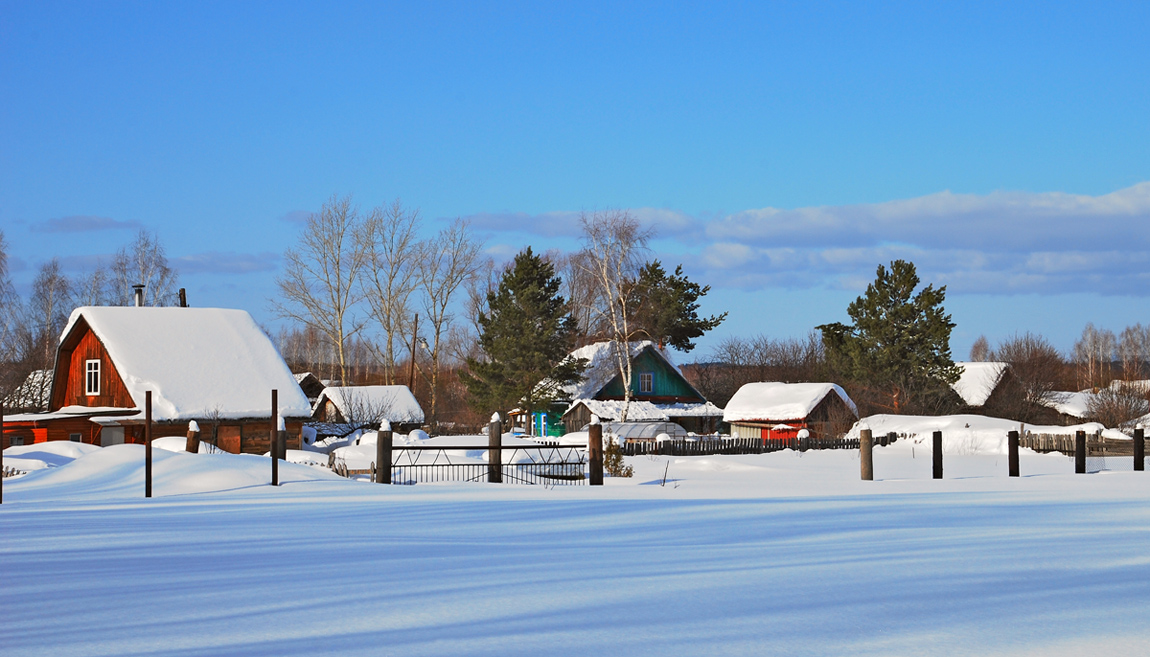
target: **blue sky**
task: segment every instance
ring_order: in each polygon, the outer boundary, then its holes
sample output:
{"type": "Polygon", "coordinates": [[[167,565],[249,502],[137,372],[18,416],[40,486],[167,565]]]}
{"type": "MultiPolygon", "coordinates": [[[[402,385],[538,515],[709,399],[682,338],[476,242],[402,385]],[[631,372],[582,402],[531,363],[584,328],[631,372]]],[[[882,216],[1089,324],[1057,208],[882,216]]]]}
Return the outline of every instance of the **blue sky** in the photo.
{"type": "Polygon", "coordinates": [[[455,217],[471,218],[494,256],[505,257],[529,243],[538,249],[574,247],[579,211],[629,208],[657,229],[656,254],[714,287],[704,311],[730,311],[730,319],[702,347],[730,334],[801,335],[818,323],[840,320],[879,264],[900,256],[916,262],[925,281],[948,285],[955,356],[963,357],[979,333],[995,341],[1019,330],[1039,331],[1067,349],[1087,321],[1114,329],[1146,321],[1150,268],[1150,85],[1150,6],[1143,3],[709,3],[691,6],[619,3],[557,7],[550,3],[385,5],[381,3],[0,3],[0,223],[11,246],[12,277],[23,293],[41,262],[58,255],[73,272],[114,251],[142,227],[157,233],[178,267],[193,304],[245,307],[268,325],[279,257],[299,233],[298,213],[316,210],[330,195],[352,193],[365,208],[398,198],[427,217],[428,231],[455,217]]]}

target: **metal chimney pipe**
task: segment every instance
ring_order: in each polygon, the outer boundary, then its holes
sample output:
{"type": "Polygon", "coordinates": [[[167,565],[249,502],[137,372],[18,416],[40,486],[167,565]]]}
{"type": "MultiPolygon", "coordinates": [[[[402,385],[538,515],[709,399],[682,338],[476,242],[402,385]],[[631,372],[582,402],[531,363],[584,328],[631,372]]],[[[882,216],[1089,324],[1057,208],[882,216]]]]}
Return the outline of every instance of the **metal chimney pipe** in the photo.
{"type": "Polygon", "coordinates": [[[134,291],[134,305],[137,307],[142,307],[144,304],[144,290],[147,285],[141,284],[137,284],[132,286],[134,291]]]}

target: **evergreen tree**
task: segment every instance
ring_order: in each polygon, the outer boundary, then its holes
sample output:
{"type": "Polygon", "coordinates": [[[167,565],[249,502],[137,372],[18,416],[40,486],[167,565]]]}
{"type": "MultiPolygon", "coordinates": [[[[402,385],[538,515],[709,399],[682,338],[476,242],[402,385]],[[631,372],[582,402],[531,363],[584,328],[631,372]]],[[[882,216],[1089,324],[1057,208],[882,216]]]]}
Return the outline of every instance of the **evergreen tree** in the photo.
{"type": "Polygon", "coordinates": [[[637,328],[636,334],[646,336],[659,344],[660,348],[668,345],[684,352],[689,352],[696,346],[692,341],[718,326],[727,317],[726,313],[701,319],[698,314],[699,298],[710,292],[710,286],[702,286],[688,280],[683,273],[681,265],[669,276],[657,260],[643,266],[631,291],[632,305],[635,310],[634,324],[637,328]]]}
{"type": "Polygon", "coordinates": [[[820,326],[828,361],[832,368],[856,384],[863,396],[874,395],[876,405],[897,413],[918,410],[938,410],[950,401],[951,393],[948,385],[958,380],[960,372],[952,361],[949,344],[950,333],[955,325],[942,306],[945,296],[945,286],[935,289],[931,284],[912,296],[920,281],[913,263],[895,259],[888,270],[880,264],[875,282],[869,285],[865,293],[849,305],[848,313],[854,324],[831,323],[820,326]]]}
{"type": "Polygon", "coordinates": [[[510,268],[503,274],[497,289],[487,294],[488,312],[479,314],[479,343],[485,357],[481,359],[467,359],[468,371],[460,376],[469,393],[469,402],[474,409],[484,413],[497,410],[503,413],[518,405],[529,413],[552,401],[561,386],[577,381],[587,361],[573,361],[567,358],[574,345],[577,327],[566,300],[559,294],[561,283],[552,264],[535,255],[529,247],[516,256],[510,268]]]}

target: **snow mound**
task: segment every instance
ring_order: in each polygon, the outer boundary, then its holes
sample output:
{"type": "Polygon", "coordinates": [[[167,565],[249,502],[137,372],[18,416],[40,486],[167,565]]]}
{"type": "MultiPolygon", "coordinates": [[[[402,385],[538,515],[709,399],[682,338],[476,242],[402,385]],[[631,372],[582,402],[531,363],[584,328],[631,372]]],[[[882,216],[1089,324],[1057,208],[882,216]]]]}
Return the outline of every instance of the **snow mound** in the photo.
{"type": "MultiPolygon", "coordinates": [[[[143,498],[144,488],[145,449],[144,445],[124,444],[97,449],[62,466],[39,470],[5,484],[5,499],[74,499],[143,498]]],[[[267,486],[270,482],[270,463],[267,458],[254,455],[221,453],[195,455],[158,449],[153,449],[153,495],[157,497],[183,494],[220,492],[256,486],[267,486]]],[[[281,463],[279,470],[281,484],[341,478],[325,470],[289,463],[281,463]]]]}
{"type": "Polygon", "coordinates": [[[102,449],[101,447],[89,444],[67,441],[51,441],[21,446],[11,446],[3,451],[3,465],[20,471],[27,472],[64,466],[85,455],[102,449]]]}
{"type": "Polygon", "coordinates": [[[1012,420],[969,414],[940,416],[887,415],[881,414],[864,418],[856,423],[846,435],[847,439],[858,439],[860,428],[869,427],[876,438],[894,432],[900,439],[890,447],[897,449],[910,449],[918,445],[931,445],[933,431],[941,431],[943,435],[943,453],[968,455],[979,454],[1006,454],[1008,450],[1008,431],[1017,431],[1021,433],[1071,435],[1081,429],[1091,434],[1104,430],[1103,424],[1094,423],[1066,426],[1024,425],[1012,420]]]}

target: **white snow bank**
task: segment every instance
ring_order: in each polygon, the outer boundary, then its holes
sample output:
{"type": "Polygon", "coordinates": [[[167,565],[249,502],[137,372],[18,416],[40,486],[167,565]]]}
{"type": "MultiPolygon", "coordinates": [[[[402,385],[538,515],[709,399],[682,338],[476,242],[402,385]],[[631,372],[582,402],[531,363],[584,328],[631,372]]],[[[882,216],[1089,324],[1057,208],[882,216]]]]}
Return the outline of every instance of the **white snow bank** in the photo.
{"type": "Polygon", "coordinates": [[[270,391],[278,390],[279,412],[286,417],[308,417],[311,407],[291,372],[269,339],[246,311],[213,308],[133,307],[80,307],[73,311],[61,338],[67,337],[78,322],[85,321],[105,347],[136,406],[143,409],[146,391],[152,391],[153,418],[158,421],[181,420],[209,417],[218,411],[219,417],[228,419],[262,417],[270,414],[270,391]]]}
{"type": "Polygon", "coordinates": [[[3,465],[17,470],[27,472],[66,465],[83,456],[102,449],[98,446],[85,443],[66,441],[49,441],[30,445],[12,446],[3,451],[3,465]]]}
{"type": "MultiPolygon", "coordinates": [[[[36,471],[5,486],[5,498],[19,499],[23,496],[38,499],[65,498],[143,498],[144,485],[145,446],[135,444],[123,444],[97,449],[64,465],[36,471]]],[[[270,460],[257,455],[220,453],[195,455],[153,448],[153,495],[157,497],[195,493],[217,492],[270,484],[270,460]]],[[[340,478],[328,471],[290,463],[280,463],[280,483],[287,484],[309,481],[340,478]]]]}
{"type": "MultiPolygon", "coordinates": [[[[420,440],[396,440],[393,444],[398,447],[416,444],[429,447],[460,447],[464,449],[436,450],[410,450],[396,449],[393,453],[393,464],[398,465],[418,465],[449,462],[457,464],[464,463],[484,464],[488,461],[488,437],[480,435],[442,436],[420,440]]],[[[506,433],[502,437],[501,459],[503,463],[527,463],[559,459],[554,447],[540,446],[537,442],[506,433]]],[[[370,432],[370,443],[368,433],[358,443],[335,449],[331,452],[337,461],[350,469],[369,469],[376,458],[376,437],[374,432],[370,432]]],[[[581,446],[586,446],[585,438],[581,446]]]]}
{"type": "Polygon", "coordinates": [[[1091,435],[1104,429],[1100,423],[1090,423],[1068,426],[1026,425],[1010,420],[971,414],[940,416],[889,415],[881,414],[860,419],[851,429],[845,437],[856,440],[863,425],[869,427],[876,438],[894,432],[901,437],[892,447],[909,449],[917,445],[931,445],[933,431],[943,431],[943,452],[954,454],[1006,454],[1008,450],[1007,435],[1009,431],[1070,435],[1081,429],[1091,435]]]}
{"type": "Polygon", "coordinates": [[[803,419],[830,393],[838,394],[848,407],[857,414],[857,408],[844,390],[835,383],[799,383],[757,382],[743,385],[729,401],[723,413],[723,422],[758,421],[777,421],[803,419]]]}

